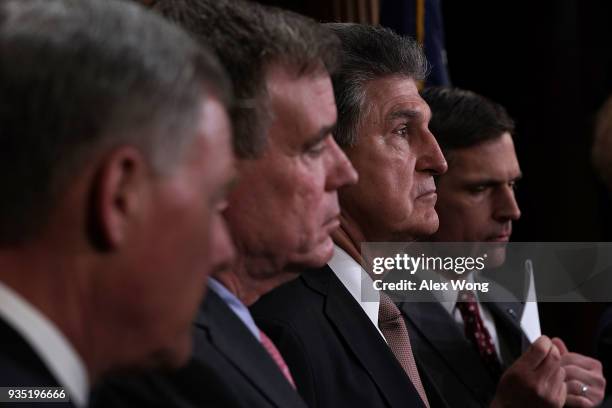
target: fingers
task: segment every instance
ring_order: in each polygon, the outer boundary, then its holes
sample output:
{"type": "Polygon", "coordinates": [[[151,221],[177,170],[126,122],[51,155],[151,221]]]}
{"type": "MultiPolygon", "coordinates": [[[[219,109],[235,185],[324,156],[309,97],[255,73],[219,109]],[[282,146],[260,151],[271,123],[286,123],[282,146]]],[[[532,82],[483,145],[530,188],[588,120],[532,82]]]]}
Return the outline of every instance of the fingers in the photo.
{"type": "Polygon", "coordinates": [[[535,369],[543,363],[553,348],[557,349],[556,348],[551,340],[546,336],[540,336],[523,354],[519,360],[528,367],[527,368],[532,370],[535,369]]]}
{"type": "MultiPolygon", "coordinates": [[[[586,400],[590,401],[591,406],[596,406],[602,402],[605,394],[606,381],[603,375],[601,363],[595,359],[575,353],[568,353],[562,357],[561,363],[564,367],[567,375],[566,380],[568,384],[569,395],[576,404],[583,404],[586,400]],[[588,387],[586,394],[582,392],[583,385],[588,387]]],[[[577,406],[585,406],[583,405],[574,405],[577,406]]]]}
{"type": "Polygon", "coordinates": [[[535,376],[541,384],[545,384],[546,385],[550,383],[560,385],[560,382],[564,382],[565,378],[565,370],[561,367],[560,362],[561,358],[560,353],[557,347],[553,345],[550,349],[549,353],[533,372],[535,376]],[[563,379],[559,381],[557,377],[563,377],[563,379]]]}
{"type": "Polygon", "coordinates": [[[565,382],[566,374],[565,369],[560,364],[561,355],[558,348],[553,345],[548,354],[538,367],[533,372],[533,380],[535,384],[535,390],[538,400],[545,401],[547,405],[555,407],[563,407],[567,394],[567,386],[565,382]]]}
{"type": "Polygon", "coordinates": [[[567,396],[567,397],[565,405],[568,407],[577,408],[590,408],[596,406],[596,404],[595,404],[587,398],[586,398],[582,396],[571,395],[571,394],[567,396]]]}
{"type": "Polygon", "coordinates": [[[549,398],[553,401],[555,405],[560,407],[564,405],[568,392],[567,385],[565,381],[566,377],[566,373],[563,367],[559,367],[555,372],[552,377],[548,385],[551,389],[550,391],[549,398]]]}
{"type": "Polygon", "coordinates": [[[568,396],[581,397],[590,401],[593,406],[597,405],[603,401],[606,381],[602,374],[584,369],[585,368],[574,366],[573,365],[564,367],[566,371],[566,382],[568,386],[568,396]],[[585,385],[589,388],[584,393],[582,390],[585,385]]]}
{"type": "Polygon", "coordinates": [[[594,386],[601,387],[605,386],[605,380],[602,375],[592,371],[584,369],[584,368],[572,365],[568,366],[564,366],[567,374],[567,380],[576,380],[584,384],[588,385],[592,387],[594,386]]]}
{"type": "Polygon", "coordinates": [[[602,364],[598,360],[576,353],[569,353],[563,354],[562,352],[562,357],[561,364],[565,366],[570,365],[574,365],[592,371],[602,373],[602,364]]]}
{"type": "Polygon", "coordinates": [[[566,403],[567,405],[573,407],[592,407],[597,404],[590,398],[589,393],[591,392],[590,388],[586,393],[581,392],[584,385],[582,382],[575,380],[566,381],[568,392],[566,403]]]}
{"type": "Polygon", "coordinates": [[[567,397],[567,386],[565,382],[566,371],[560,364],[561,354],[557,346],[547,337],[541,337],[504,373],[497,390],[495,400],[506,406],[519,407],[562,407],[567,397]]]}
{"type": "Polygon", "coordinates": [[[568,390],[568,394],[571,394],[576,396],[583,395],[582,389],[585,384],[581,381],[567,378],[566,381],[567,386],[568,390]]]}
{"type": "Polygon", "coordinates": [[[561,355],[562,356],[568,353],[569,352],[566,346],[562,340],[560,338],[556,337],[554,338],[551,339],[551,340],[556,347],[558,348],[561,355]]]}

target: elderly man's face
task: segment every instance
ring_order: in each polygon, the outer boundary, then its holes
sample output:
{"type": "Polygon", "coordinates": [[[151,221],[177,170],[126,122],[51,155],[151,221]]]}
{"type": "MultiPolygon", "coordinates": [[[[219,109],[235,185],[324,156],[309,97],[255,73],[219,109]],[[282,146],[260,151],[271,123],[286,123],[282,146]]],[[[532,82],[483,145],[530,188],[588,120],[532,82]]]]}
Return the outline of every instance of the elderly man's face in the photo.
{"type": "MultiPolygon", "coordinates": [[[[440,226],[433,238],[438,241],[454,242],[458,241],[471,242],[508,242],[512,231],[512,222],[519,219],[521,214],[515,198],[514,190],[515,184],[521,173],[512,138],[508,132],[498,138],[467,148],[454,150],[450,155],[449,171],[438,179],[438,202],[436,206],[440,219],[440,226]]],[[[503,262],[504,251],[499,251],[498,260],[490,259],[489,264],[503,262]]],[[[500,249],[506,248],[502,245],[500,249]]]]}
{"type": "Polygon", "coordinates": [[[249,160],[241,160],[239,164],[240,182],[230,196],[228,209],[225,214],[239,251],[251,260],[249,272],[267,280],[269,286],[275,279],[279,283],[293,276],[278,273],[283,268],[293,270],[293,265],[299,268],[322,266],[332,255],[334,247],[329,234],[339,226],[339,208],[337,198],[337,188],[356,181],[356,173],[344,154],[333,140],[331,133],[336,123],[337,115],[330,77],[323,73],[298,77],[293,70],[288,70],[280,65],[276,65],[267,71],[267,84],[272,114],[272,121],[267,136],[267,146],[260,158],[249,160]]]}
{"type": "Polygon", "coordinates": [[[435,211],[436,191],[433,175],[446,172],[446,163],[438,145],[428,128],[430,113],[429,107],[420,96],[414,80],[401,76],[389,76],[370,81],[366,87],[366,98],[356,144],[347,150],[347,154],[360,176],[358,184],[342,189],[340,194],[341,204],[346,212],[359,225],[368,241],[403,241],[434,233],[438,226],[438,218],[435,211]]]}
{"type": "Polygon", "coordinates": [[[181,162],[166,175],[150,177],[139,204],[141,217],[130,247],[131,266],[111,290],[120,294],[113,297],[121,300],[107,304],[108,311],[124,320],[129,330],[133,349],[138,349],[143,355],[134,360],[144,361],[154,356],[155,364],[175,366],[185,362],[191,351],[191,323],[204,294],[207,277],[214,268],[233,259],[234,249],[223,219],[220,213],[224,206],[226,185],[234,178],[234,162],[230,139],[231,133],[229,120],[222,104],[215,98],[208,98],[202,108],[195,140],[187,147],[181,162]]]}

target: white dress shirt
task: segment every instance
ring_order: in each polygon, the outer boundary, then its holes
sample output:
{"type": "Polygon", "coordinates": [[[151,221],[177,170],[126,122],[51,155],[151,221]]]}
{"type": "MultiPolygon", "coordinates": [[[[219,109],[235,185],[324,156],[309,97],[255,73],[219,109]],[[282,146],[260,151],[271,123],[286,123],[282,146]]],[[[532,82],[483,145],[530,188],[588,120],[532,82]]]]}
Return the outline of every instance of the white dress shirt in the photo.
{"type": "Polygon", "coordinates": [[[371,278],[354,259],[338,246],[334,244],[334,255],[328,264],[334,273],[357,302],[382,337],[387,342],[385,338],[378,326],[378,319],[380,299],[380,295],[377,291],[374,295],[376,300],[370,301],[363,301],[361,289],[362,279],[366,281],[371,286],[373,282],[371,278]]]}
{"type": "Polygon", "coordinates": [[[38,310],[25,299],[15,291],[0,281],[0,318],[20,334],[23,338],[35,351],[61,386],[65,388],[73,404],[78,407],[83,407],[87,405],[89,390],[89,381],[87,371],[82,360],[77,352],[68,340],[56,326],[38,310]]]}

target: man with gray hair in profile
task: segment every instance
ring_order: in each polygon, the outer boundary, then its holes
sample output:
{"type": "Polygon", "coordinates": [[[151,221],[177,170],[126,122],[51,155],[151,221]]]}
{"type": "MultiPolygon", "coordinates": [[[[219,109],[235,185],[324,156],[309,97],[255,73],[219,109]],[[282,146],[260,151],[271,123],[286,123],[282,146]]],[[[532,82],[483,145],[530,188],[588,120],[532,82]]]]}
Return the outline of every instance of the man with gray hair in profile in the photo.
{"type": "Polygon", "coordinates": [[[356,182],[356,173],[332,137],[337,115],[329,72],[335,68],[339,48],[338,39],[323,26],[311,20],[293,13],[236,0],[161,0],[156,3],[155,9],[202,41],[210,43],[229,72],[233,82],[237,101],[234,111],[235,141],[240,179],[231,193],[224,213],[237,248],[237,261],[230,269],[215,272],[210,282],[211,290],[194,323],[195,355],[187,368],[172,376],[147,376],[129,383],[118,381],[99,396],[108,405],[145,406],[163,404],[167,406],[182,405],[185,401],[198,406],[285,407],[303,407],[304,403],[297,394],[291,372],[275,345],[255,323],[247,307],[264,294],[285,282],[295,279],[306,267],[320,267],[332,257],[333,247],[330,235],[338,226],[337,188],[356,182]],[[220,392],[220,387],[206,386],[208,378],[214,378],[232,391],[220,392]]]}
{"type": "MultiPolygon", "coordinates": [[[[63,406],[86,406],[90,386],[112,371],[128,367],[177,367],[186,363],[191,352],[190,324],[206,288],[206,276],[214,266],[232,261],[233,248],[220,213],[227,184],[233,177],[233,158],[226,106],[230,98],[230,84],[216,58],[171,24],[137,5],[113,0],[8,0],[0,2],[0,123],[0,183],[3,189],[0,213],[0,386],[22,390],[26,387],[62,387],[67,399],[63,406]]],[[[31,396],[17,393],[15,406],[26,406],[31,396]]]]}

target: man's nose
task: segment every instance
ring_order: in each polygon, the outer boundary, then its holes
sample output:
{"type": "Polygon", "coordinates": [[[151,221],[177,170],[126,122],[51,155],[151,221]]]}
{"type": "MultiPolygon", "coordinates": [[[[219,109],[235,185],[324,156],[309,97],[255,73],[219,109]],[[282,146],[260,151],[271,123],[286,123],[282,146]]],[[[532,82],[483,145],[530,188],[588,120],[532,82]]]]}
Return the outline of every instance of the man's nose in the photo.
{"type": "Polygon", "coordinates": [[[420,150],[416,165],[416,170],[429,173],[434,176],[442,175],[447,171],[448,167],[447,162],[433,134],[428,129],[422,133],[420,140],[420,150]]]}
{"type": "Polygon", "coordinates": [[[495,219],[502,222],[509,221],[515,221],[519,219],[521,215],[520,209],[516,200],[514,188],[510,185],[503,185],[498,192],[497,201],[494,214],[495,219]]]}
{"type": "Polygon", "coordinates": [[[346,155],[333,139],[330,138],[328,144],[330,142],[327,168],[326,190],[330,192],[346,185],[356,184],[358,178],[358,174],[349,160],[346,155]]]}

